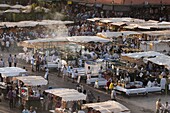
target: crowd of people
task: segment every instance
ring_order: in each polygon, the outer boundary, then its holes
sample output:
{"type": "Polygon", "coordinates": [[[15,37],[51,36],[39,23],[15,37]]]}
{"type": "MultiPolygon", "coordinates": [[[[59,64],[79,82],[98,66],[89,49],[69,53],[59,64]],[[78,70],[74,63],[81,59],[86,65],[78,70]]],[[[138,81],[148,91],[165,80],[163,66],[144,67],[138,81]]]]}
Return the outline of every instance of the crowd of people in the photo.
{"type": "MultiPolygon", "coordinates": [[[[138,65],[140,64],[134,63],[126,62],[125,67],[127,68],[131,68],[134,70],[131,72],[127,72],[129,71],[110,66],[107,67],[108,70],[104,70],[102,66],[99,71],[99,78],[103,77],[108,81],[105,85],[107,94],[109,94],[112,100],[116,100],[116,92],[114,89],[119,82],[125,83],[125,87],[129,82],[136,81],[141,81],[142,83],[141,87],[147,87],[157,86],[160,84],[162,90],[165,94],[166,90],[167,80],[169,73],[163,66],[159,66],[155,65],[150,62],[146,64],[138,65]]],[[[77,82],[78,76],[78,71],[73,68],[78,68],[83,66],[83,61],[90,60],[94,61],[97,59],[111,59],[119,61],[120,59],[120,53],[123,52],[121,48],[113,44],[95,43],[93,42],[86,45],[84,49],[80,50],[76,57],[77,63],[72,63],[65,65],[61,64],[61,60],[55,60],[57,67],[56,69],[58,77],[62,75],[63,80],[71,78],[73,83],[77,82]]],[[[68,26],[68,36],[74,36],[95,35],[96,33],[110,30],[106,27],[98,27],[86,21],[87,18],[102,17],[100,18],[108,17],[113,13],[108,11],[104,12],[95,8],[87,9],[86,7],[77,5],[75,6],[68,5],[68,6],[61,5],[61,9],[63,9],[63,11],[68,17],[76,22],[76,24],[72,26],[68,26]]],[[[14,31],[4,31],[1,35],[1,50],[4,51],[10,52],[10,50],[15,48],[17,42],[30,39],[39,38],[45,38],[58,36],[57,35],[54,30],[48,32],[44,32],[49,28],[42,27],[34,28],[21,28],[14,31]]],[[[39,54],[38,51],[28,59],[27,64],[30,60],[31,68],[32,72],[36,71],[39,72],[42,67],[47,64],[47,56],[43,54],[43,55],[39,54]]],[[[56,99],[52,107],[53,98],[52,95],[44,93],[39,92],[42,97],[44,97],[44,101],[42,103],[44,110],[54,109],[57,105],[57,107],[61,107],[61,99],[56,99]]],[[[87,102],[90,103],[95,102],[93,101],[99,102],[101,101],[100,96],[95,97],[93,93],[89,90],[85,90],[82,84],[77,84],[77,90],[87,95],[87,102]]],[[[9,104],[10,108],[16,107],[16,103],[17,99],[16,96],[18,93],[18,88],[8,87],[7,93],[7,97],[9,100],[9,104]]],[[[17,67],[18,62],[17,55],[9,54],[7,61],[8,66],[2,57],[0,63],[0,67],[13,67],[11,66],[17,67]]],[[[161,98],[156,103],[156,113],[158,113],[161,111],[165,113],[170,113],[170,108],[167,101],[165,105],[161,103],[161,98]]],[[[22,113],[36,113],[36,110],[31,106],[29,110],[26,106],[22,106],[24,107],[22,113]]],[[[49,71],[48,67],[44,67],[46,72],[44,78],[49,81],[48,77],[49,75],[49,71]]],[[[88,68],[87,74],[87,79],[90,79],[92,74],[90,66],[88,68]]]]}

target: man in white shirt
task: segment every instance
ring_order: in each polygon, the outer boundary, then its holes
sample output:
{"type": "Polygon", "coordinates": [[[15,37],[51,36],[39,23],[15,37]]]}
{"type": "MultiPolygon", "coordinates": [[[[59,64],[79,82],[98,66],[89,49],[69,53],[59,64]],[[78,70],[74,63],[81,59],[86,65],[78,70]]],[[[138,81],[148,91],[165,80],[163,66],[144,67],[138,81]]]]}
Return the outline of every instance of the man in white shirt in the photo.
{"type": "Polygon", "coordinates": [[[159,113],[161,109],[162,105],[161,103],[161,99],[158,99],[156,102],[156,113],[159,113]]]}
{"type": "Polygon", "coordinates": [[[61,60],[58,60],[57,62],[57,66],[58,76],[60,76],[62,64],[61,65],[61,60]]]}
{"type": "Polygon", "coordinates": [[[8,41],[6,41],[6,46],[7,52],[9,52],[10,42],[8,41]]]}
{"type": "Polygon", "coordinates": [[[31,61],[32,70],[34,73],[34,63],[35,61],[34,56],[32,56],[31,61]]]}
{"type": "Polygon", "coordinates": [[[169,106],[168,102],[166,102],[164,108],[164,113],[170,113],[170,104],[169,106]]]}
{"type": "Polygon", "coordinates": [[[160,82],[161,88],[161,89],[164,93],[165,92],[166,84],[166,79],[164,75],[163,79],[162,77],[160,82]]]}

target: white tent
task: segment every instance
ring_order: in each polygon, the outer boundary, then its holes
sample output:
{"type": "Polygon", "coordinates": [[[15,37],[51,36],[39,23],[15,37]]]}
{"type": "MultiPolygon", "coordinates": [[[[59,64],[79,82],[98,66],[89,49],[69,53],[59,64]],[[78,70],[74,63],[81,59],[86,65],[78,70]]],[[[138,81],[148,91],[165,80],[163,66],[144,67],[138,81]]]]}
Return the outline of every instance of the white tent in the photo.
{"type": "Polygon", "coordinates": [[[100,20],[102,18],[91,18],[86,20],[94,22],[100,20]]]}
{"type": "Polygon", "coordinates": [[[47,85],[48,81],[43,78],[44,77],[38,76],[20,76],[22,77],[17,77],[15,78],[23,82],[25,84],[23,85],[30,86],[34,86],[43,85],[47,85]]]}
{"type": "Polygon", "coordinates": [[[72,42],[82,43],[95,42],[109,42],[110,40],[109,39],[105,39],[97,36],[74,36],[72,37],[67,37],[68,40],[72,42]]]}
{"type": "Polygon", "coordinates": [[[140,44],[140,49],[144,51],[154,51],[164,53],[166,53],[170,51],[169,43],[170,45],[170,40],[159,40],[157,41],[142,41],[140,44]]]}
{"type": "Polygon", "coordinates": [[[53,47],[60,44],[58,43],[62,43],[60,45],[66,42],[68,42],[67,38],[65,37],[58,37],[54,38],[48,38],[42,39],[28,40],[18,43],[20,44],[17,45],[29,48],[49,48],[53,47]]]}
{"type": "MultiPolygon", "coordinates": [[[[58,25],[71,24],[75,22],[71,21],[65,21],[51,20],[44,20],[40,21],[27,21],[13,22],[1,22],[0,25],[1,26],[7,25],[5,26],[10,27],[16,27],[14,26],[21,27],[33,27],[39,25],[45,26],[54,25],[58,25]]],[[[16,9],[10,9],[8,10],[2,12],[20,13],[20,10],[16,9]]]]}
{"type": "Polygon", "coordinates": [[[51,89],[45,90],[45,92],[55,95],[61,97],[63,101],[75,101],[82,100],[86,100],[86,95],[82,94],[84,93],[79,93],[77,90],[73,89],[62,88],[58,88],[56,89],[51,89]]]}
{"type": "Polygon", "coordinates": [[[5,11],[3,12],[5,13],[20,13],[20,10],[16,9],[9,9],[5,11]]]}
{"type": "Polygon", "coordinates": [[[115,101],[105,101],[107,102],[94,103],[86,104],[82,105],[85,107],[92,108],[96,110],[101,112],[102,113],[130,113],[130,110],[128,108],[121,104],[115,101]]]}
{"type": "Polygon", "coordinates": [[[170,30],[164,30],[160,31],[146,31],[140,33],[146,34],[150,36],[170,36],[170,30]]]}
{"type": "Polygon", "coordinates": [[[111,38],[116,37],[123,36],[136,35],[141,34],[141,33],[133,31],[122,31],[120,32],[102,32],[97,34],[97,36],[101,36],[107,38],[111,38]]]}
{"type": "Polygon", "coordinates": [[[24,9],[26,7],[22,5],[13,5],[15,6],[10,6],[10,8],[17,9],[24,9]]]}
{"type": "Polygon", "coordinates": [[[11,6],[7,4],[0,4],[0,7],[3,8],[9,8],[11,6]]]}
{"type": "Polygon", "coordinates": [[[162,65],[166,67],[168,69],[170,69],[170,56],[169,56],[162,54],[162,55],[152,58],[146,58],[143,60],[149,61],[153,63],[158,65],[162,65]]]}
{"type": "Polygon", "coordinates": [[[152,51],[147,51],[149,52],[140,52],[132,53],[122,54],[120,55],[132,58],[139,59],[143,57],[148,57],[159,56],[163,55],[161,53],[152,51]]]}
{"type": "Polygon", "coordinates": [[[0,72],[3,78],[4,77],[12,77],[20,75],[20,73],[24,73],[28,72],[24,69],[17,67],[2,67],[4,68],[0,68],[0,72]]]}

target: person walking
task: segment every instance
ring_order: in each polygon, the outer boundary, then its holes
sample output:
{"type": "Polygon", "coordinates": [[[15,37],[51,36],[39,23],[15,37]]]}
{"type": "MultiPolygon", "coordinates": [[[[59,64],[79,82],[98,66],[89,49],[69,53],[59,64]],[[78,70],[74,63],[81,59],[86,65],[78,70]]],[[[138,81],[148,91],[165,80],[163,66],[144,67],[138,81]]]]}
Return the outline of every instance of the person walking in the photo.
{"type": "Polygon", "coordinates": [[[169,106],[168,102],[166,102],[164,108],[164,113],[170,113],[170,104],[169,106]]]}
{"type": "Polygon", "coordinates": [[[64,65],[62,69],[63,79],[65,79],[65,77],[67,74],[67,69],[65,65],[64,65]]]}
{"type": "Polygon", "coordinates": [[[115,100],[116,102],[116,91],[113,89],[111,92],[111,100],[115,100]]]}
{"type": "Polygon", "coordinates": [[[112,89],[113,91],[114,85],[113,81],[112,81],[109,86],[109,93],[111,93],[112,89]]]}
{"type": "Polygon", "coordinates": [[[60,76],[62,64],[61,60],[58,60],[57,63],[57,68],[58,76],[60,76]]]}
{"type": "Polygon", "coordinates": [[[12,66],[13,59],[11,54],[10,53],[8,59],[9,67],[13,67],[12,66]]]}
{"type": "Polygon", "coordinates": [[[161,99],[158,99],[156,102],[156,113],[160,113],[162,105],[161,103],[161,99]]]}
{"type": "Polygon", "coordinates": [[[16,102],[17,98],[17,93],[15,89],[12,90],[13,102],[13,106],[15,109],[16,106],[16,104],[17,100],[16,102]]]}
{"type": "Polygon", "coordinates": [[[9,105],[10,109],[13,108],[13,93],[11,88],[8,92],[7,96],[8,96],[9,101],[9,105]]]}
{"type": "Polygon", "coordinates": [[[18,60],[15,54],[14,57],[14,67],[16,67],[18,62],[18,60]]]}
{"type": "Polygon", "coordinates": [[[32,72],[34,72],[34,65],[35,61],[34,56],[32,56],[31,61],[32,72]]]}
{"type": "Polygon", "coordinates": [[[49,70],[46,66],[45,69],[46,73],[45,73],[44,77],[48,82],[49,84],[48,78],[49,74],[49,70]]]}
{"type": "Polygon", "coordinates": [[[165,76],[163,76],[163,79],[162,77],[160,83],[161,87],[161,91],[164,92],[165,92],[166,88],[166,84],[167,82],[165,76]]]}
{"type": "Polygon", "coordinates": [[[8,53],[9,51],[10,43],[8,39],[6,42],[6,47],[8,53]]]}
{"type": "Polygon", "coordinates": [[[37,56],[36,61],[36,71],[40,71],[40,58],[41,57],[37,56]]]}
{"type": "Polygon", "coordinates": [[[1,59],[0,62],[0,67],[5,67],[5,63],[3,59],[1,59]]]}

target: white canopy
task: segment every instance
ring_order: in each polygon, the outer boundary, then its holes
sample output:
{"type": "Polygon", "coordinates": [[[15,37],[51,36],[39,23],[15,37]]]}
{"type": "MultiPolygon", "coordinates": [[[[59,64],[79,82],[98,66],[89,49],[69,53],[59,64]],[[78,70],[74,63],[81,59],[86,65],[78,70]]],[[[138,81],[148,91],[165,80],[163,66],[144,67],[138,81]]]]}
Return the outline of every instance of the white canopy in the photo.
{"type": "Polygon", "coordinates": [[[120,26],[127,24],[124,22],[114,22],[112,23],[111,24],[111,25],[120,26]]]}
{"type": "Polygon", "coordinates": [[[62,88],[58,88],[56,89],[49,89],[44,91],[51,94],[52,94],[56,96],[57,96],[61,97],[63,101],[75,101],[82,100],[86,100],[86,95],[82,94],[84,93],[79,93],[77,90],[73,89],[62,88]]]}
{"type": "Polygon", "coordinates": [[[48,48],[53,47],[60,44],[59,43],[63,44],[61,43],[63,42],[68,42],[67,38],[65,37],[58,37],[54,38],[48,38],[42,39],[28,40],[18,43],[20,44],[17,45],[29,48],[48,48]]]}
{"type": "Polygon", "coordinates": [[[2,67],[4,68],[0,68],[0,72],[3,78],[4,77],[12,77],[20,75],[20,73],[25,73],[26,71],[27,70],[17,67],[2,67]]]}
{"type": "Polygon", "coordinates": [[[146,20],[132,18],[127,17],[124,17],[120,18],[102,18],[101,17],[100,22],[106,23],[110,23],[108,22],[112,23],[113,21],[113,23],[120,22],[127,22],[140,23],[144,23],[145,21],[146,20]]]}
{"type": "Polygon", "coordinates": [[[84,43],[93,42],[91,41],[96,42],[109,42],[110,40],[109,39],[105,39],[97,36],[74,36],[72,37],[67,37],[68,40],[72,42],[84,43]]]}
{"type": "Polygon", "coordinates": [[[24,9],[26,7],[22,5],[13,5],[15,6],[10,6],[10,8],[17,9],[24,9]]]}
{"type": "Polygon", "coordinates": [[[102,18],[100,18],[91,18],[86,20],[94,22],[101,19],[102,18]]]}
{"type": "Polygon", "coordinates": [[[146,34],[150,36],[170,36],[170,30],[165,30],[161,31],[148,31],[143,32],[141,33],[146,34]]]}
{"type": "Polygon", "coordinates": [[[165,43],[170,43],[170,40],[160,40],[156,41],[141,41],[141,44],[145,44],[150,45],[152,42],[152,44],[165,43]]]}
{"type": "Polygon", "coordinates": [[[3,12],[5,13],[20,13],[20,10],[16,9],[9,9],[5,11],[3,12]]]}
{"type": "MultiPolygon", "coordinates": [[[[44,20],[40,21],[27,21],[13,22],[2,22],[1,21],[0,26],[2,26],[6,25],[8,27],[16,27],[14,26],[21,27],[33,27],[37,25],[47,26],[50,25],[55,25],[70,24],[75,22],[71,21],[65,21],[51,20],[44,20]]],[[[14,9],[10,10],[3,11],[5,12],[9,12],[20,13],[20,10],[14,9]]]]}
{"type": "Polygon", "coordinates": [[[22,77],[17,77],[15,78],[23,82],[25,84],[23,85],[30,86],[34,86],[43,85],[47,85],[48,81],[43,78],[44,77],[38,76],[20,76],[22,77]]]}
{"type": "Polygon", "coordinates": [[[6,4],[0,4],[1,9],[2,8],[7,8],[11,6],[7,4],[6,4]]]}
{"type": "Polygon", "coordinates": [[[102,113],[130,113],[130,110],[128,108],[121,104],[115,101],[107,101],[105,102],[95,103],[85,104],[82,106],[89,107],[90,107],[101,112],[102,113]]]}
{"type": "Polygon", "coordinates": [[[23,41],[26,43],[32,44],[37,43],[50,42],[63,42],[68,41],[66,37],[58,37],[54,38],[47,38],[41,39],[29,40],[23,41]]]}
{"type": "Polygon", "coordinates": [[[170,56],[169,56],[162,54],[162,55],[152,58],[146,58],[143,60],[149,61],[158,65],[162,65],[167,67],[166,68],[170,69],[170,56]]]}
{"type": "Polygon", "coordinates": [[[159,56],[163,55],[161,53],[152,51],[147,51],[149,52],[140,52],[132,53],[122,54],[120,55],[132,58],[139,59],[143,57],[148,57],[159,56]]]}
{"type": "Polygon", "coordinates": [[[116,37],[123,36],[136,35],[141,34],[141,33],[133,31],[123,31],[119,32],[102,32],[97,34],[97,36],[100,36],[108,38],[116,37]]]}

